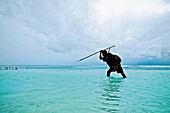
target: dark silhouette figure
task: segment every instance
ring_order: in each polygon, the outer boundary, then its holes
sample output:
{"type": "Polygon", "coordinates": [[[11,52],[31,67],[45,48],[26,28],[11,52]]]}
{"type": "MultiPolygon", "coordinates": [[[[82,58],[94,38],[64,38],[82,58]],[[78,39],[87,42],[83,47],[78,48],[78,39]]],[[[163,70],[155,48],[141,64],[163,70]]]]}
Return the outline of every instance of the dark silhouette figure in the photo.
{"type": "Polygon", "coordinates": [[[105,50],[101,50],[100,52],[99,59],[102,60],[104,61],[102,62],[106,62],[109,66],[110,68],[107,72],[107,76],[109,77],[111,72],[112,72],[115,71],[113,72],[117,71],[117,73],[121,73],[121,74],[125,79],[126,77],[126,75],[124,73],[120,63],[121,61],[120,57],[116,55],[114,55],[110,53],[105,50]]]}

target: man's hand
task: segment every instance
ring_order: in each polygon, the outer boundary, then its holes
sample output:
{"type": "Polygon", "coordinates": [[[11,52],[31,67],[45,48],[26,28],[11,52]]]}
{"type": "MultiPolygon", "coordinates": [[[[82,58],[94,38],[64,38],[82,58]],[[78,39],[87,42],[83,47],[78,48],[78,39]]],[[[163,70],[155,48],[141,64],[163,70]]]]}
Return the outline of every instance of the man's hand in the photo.
{"type": "Polygon", "coordinates": [[[103,53],[103,50],[100,50],[100,53],[103,53]]]}

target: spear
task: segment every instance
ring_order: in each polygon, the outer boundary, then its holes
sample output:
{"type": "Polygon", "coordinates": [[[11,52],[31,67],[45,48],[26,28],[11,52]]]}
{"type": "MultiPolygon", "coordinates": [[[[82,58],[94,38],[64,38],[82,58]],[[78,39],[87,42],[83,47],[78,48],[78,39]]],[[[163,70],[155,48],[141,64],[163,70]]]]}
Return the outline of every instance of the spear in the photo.
{"type": "MultiPolygon", "coordinates": [[[[100,52],[99,50],[98,52],[96,52],[85,57],[77,61],[78,62],[79,62],[92,56],[100,52]]],[[[104,50],[110,49],[111,48],[116,46],[114,45],[112,46],[111,46],[107,48],[103,49],[104,50]]]]}

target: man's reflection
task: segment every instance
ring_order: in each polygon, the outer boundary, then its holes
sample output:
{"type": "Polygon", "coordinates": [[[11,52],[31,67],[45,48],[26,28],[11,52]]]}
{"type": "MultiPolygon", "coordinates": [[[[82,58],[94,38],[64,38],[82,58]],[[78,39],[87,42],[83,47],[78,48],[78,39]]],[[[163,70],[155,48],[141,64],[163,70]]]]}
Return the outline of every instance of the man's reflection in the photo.
{"type": "Polygon", "coordinates": [[[100,88],[101,87],[103,91],[102,91],[101,95],[100,100],[102,104],[98,108],[102,110],[102,111],[113,112],[119,111],[119,107],[121,106],[120,104],[120,100],[121,96],[119,95],[120,91],[121,84],[123,79],[121,78],[115,78],[111,77],[107,79],[101,84],[100,88]]]}

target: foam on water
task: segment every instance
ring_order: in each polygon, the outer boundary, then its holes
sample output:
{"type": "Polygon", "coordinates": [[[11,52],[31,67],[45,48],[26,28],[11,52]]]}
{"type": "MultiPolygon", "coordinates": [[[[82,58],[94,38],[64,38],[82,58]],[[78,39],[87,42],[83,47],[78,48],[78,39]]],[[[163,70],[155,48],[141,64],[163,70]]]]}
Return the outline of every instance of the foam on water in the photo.
{"type": "Polygon", "coordinates": [[[170,67],[166,66],[162,67],[159,66],[155,67],[149,67],[145,66],[141,67],[133,67],[135,66],[123,67],[128,78],[124,79],[120,75],[116,73],[112,73],[110,78],[106,77],[107,67],[103,66],[29,66],[29,69],[27,71],[27,66],[18,66],[18,70],[0,70],[0,112],[4,113],[13,112],[17,112],[21,113],[26,112],[56,112],[60,113],[63,112],[67,113],[70,112],[74,113],[101,112],[142,112],[155,112],[166,113],[170,112],[170,78],[169,80],[170,72],[170,67]]]}

